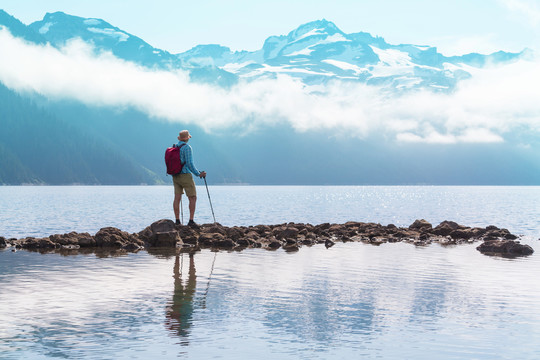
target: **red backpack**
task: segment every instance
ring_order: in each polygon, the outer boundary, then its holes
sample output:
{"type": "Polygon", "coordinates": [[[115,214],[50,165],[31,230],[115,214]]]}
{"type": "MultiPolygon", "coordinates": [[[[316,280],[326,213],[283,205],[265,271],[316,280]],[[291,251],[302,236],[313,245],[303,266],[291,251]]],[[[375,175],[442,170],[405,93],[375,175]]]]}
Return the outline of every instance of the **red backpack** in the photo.
{"type": "Polygon", "coordinates": [[[180,145],[179,148],[176,144],[171,147],[167,148],[165,154],[165,161],[167,170],[167,174],[174,175],[178,174],[182,171],[183,165],[180,159],[180,150],[185,144],[180,145]]]}

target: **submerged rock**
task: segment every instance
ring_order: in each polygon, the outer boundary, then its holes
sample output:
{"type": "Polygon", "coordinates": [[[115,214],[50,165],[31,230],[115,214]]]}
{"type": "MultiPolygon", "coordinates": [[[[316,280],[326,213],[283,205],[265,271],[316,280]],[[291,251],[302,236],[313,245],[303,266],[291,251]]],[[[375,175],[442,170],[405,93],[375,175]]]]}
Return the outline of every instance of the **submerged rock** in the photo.
{"type": "Polygon", "coordinates": [[[518,256],[522,256],[531,255],[535,251],[528,245],[524,245],[518,242],[520,241],[508,240],[496,240],[492,241],[486,241],[477,247],[476,249],[482,253],[488,255],[496,255],[513,257],[518,256]]]}

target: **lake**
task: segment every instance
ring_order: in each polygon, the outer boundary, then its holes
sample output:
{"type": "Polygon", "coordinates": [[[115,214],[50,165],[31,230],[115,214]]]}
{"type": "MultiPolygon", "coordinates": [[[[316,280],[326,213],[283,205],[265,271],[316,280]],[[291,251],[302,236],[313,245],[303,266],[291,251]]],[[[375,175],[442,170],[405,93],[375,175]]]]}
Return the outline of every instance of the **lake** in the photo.
{"type": "MultiPolygon", "coordinates": [[[[339,243],[328,249],[319,244],[293,253],[255,249],[233,252],[200,251],[192,255],[170,251],[144,251],[116,256],[104,253],[69,255],[0,250],[0,359],[82,358],[87,359],[175,358],[198,359],[342,359],[346,358],[419,359],[536,359],[540,358],[540,282],[536,279],[540,269],[540,187],[443,187],[421,186],[386,187],[322,186],[209,186],[216,221],[228,226],[295,222],[312,223],[358,221],[405,226],[422,217],[435,225],[446,219],[470,226],[497,225],[523,237],[519,240],[532,246],[536,252],[528,257],[512,259],[485,256],[476,251],[476,244],[445,247],[435,244],[423,248],[401,242],[375,246],[359,243],[339,243]]],[[[72,231],[95,233],[100,227],[111,226],[136,233],[157,219],[172,218],[172,186],[70,186],[66,187],[0,187],[0,237],[44,236],[72,231]]],[[[205,186],[198,187],[197,222],[213,222],[205,186]]]]}

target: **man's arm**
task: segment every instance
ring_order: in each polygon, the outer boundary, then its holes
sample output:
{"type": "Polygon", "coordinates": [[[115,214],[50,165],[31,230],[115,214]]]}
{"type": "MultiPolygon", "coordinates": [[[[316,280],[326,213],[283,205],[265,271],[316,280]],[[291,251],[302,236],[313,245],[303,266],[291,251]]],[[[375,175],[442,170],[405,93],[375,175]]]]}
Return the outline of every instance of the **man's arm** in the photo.
{"type": "Polygon", "coordinates": [[[192,148],[188,145],[185,145],[182,150],[184,151],[185,159],[186,160],[184,166],[186,166],[188,170],[192,173],[197,176],[201,176],[201,174],[195,166],[193,160],[192,148]]]}

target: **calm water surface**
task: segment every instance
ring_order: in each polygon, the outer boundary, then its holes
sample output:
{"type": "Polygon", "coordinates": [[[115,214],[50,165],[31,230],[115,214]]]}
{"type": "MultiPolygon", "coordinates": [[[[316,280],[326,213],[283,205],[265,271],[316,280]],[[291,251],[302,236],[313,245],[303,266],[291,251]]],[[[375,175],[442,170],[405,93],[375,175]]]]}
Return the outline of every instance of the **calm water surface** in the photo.
{"type": "MultiPolygon", "coordinates": [[[[514,260],[484,256],[474,249],[476,245],[416,247],[402,243],[374,246],[357,243],[339,243],[327,250],[322,246],[305,247],[294,253],[256,249],[239,252],[199,252],[192,255],[173,252],[143,252],[118,256],[107,254],[66,255],[0,250],[0,359],[84,358],[89,359],[174,358],[199,359],[342,359],[346,358],[389,359],[540,359],[540,283],[536,277],[540,270],[539,249],[540,187],[209,187],[217,220],[225,225],[246,225],[262,223],[372,221],[403,226],[421,217],[435,224],[447,218],[468,225],[499,225],[519,234],[537,251],[531,256],[514,260]]],[[[42,236],[74,230],[94,232],[106,225],[137,232],[158,218],[171,218],[171,190],[167,187],[0,187],[0,236],[42,236]]],[[[199,222],[208,222],[212,219],[205,188],[199,188],[199,222]]]]}

